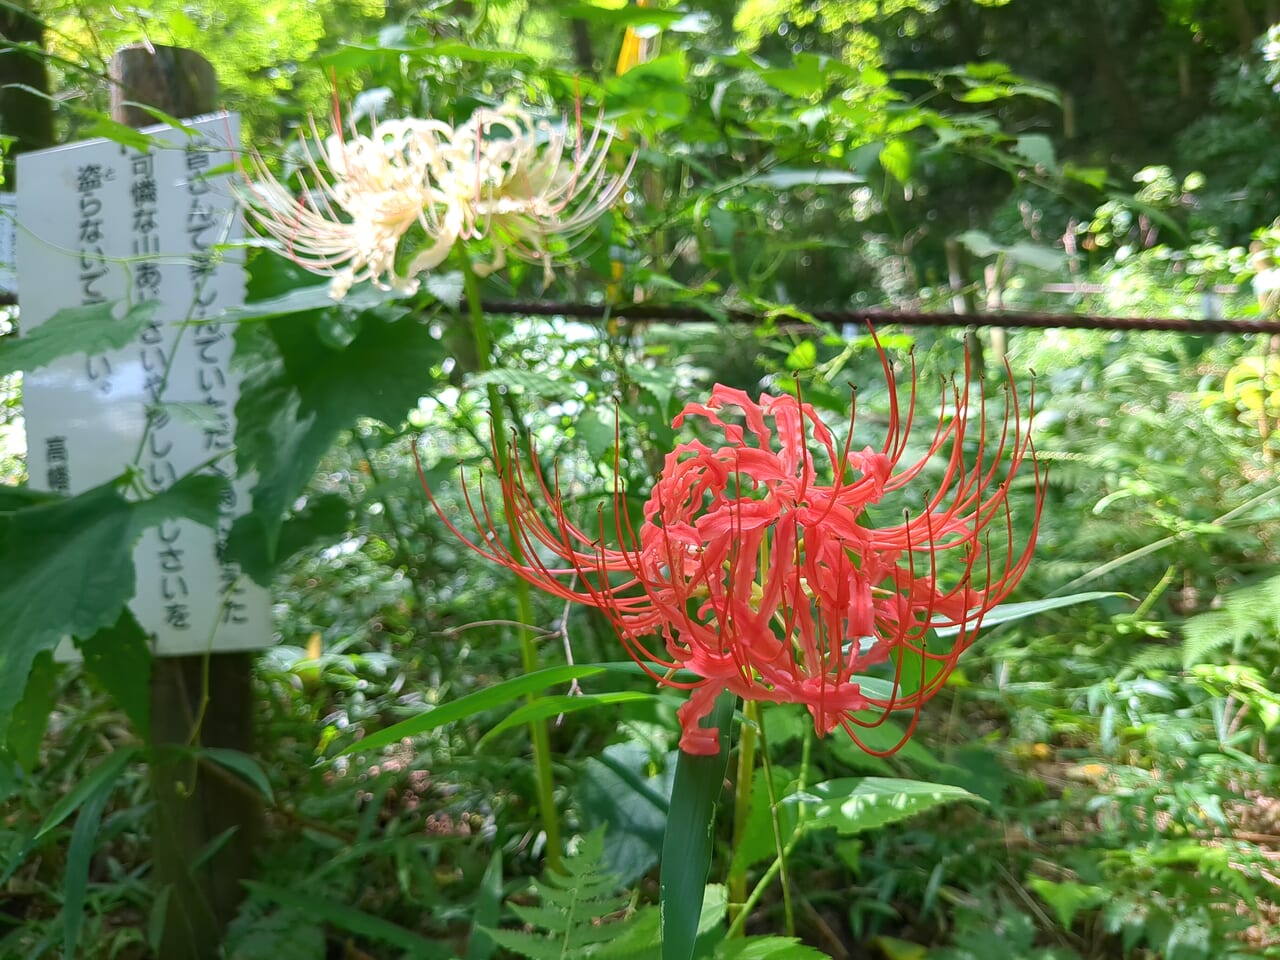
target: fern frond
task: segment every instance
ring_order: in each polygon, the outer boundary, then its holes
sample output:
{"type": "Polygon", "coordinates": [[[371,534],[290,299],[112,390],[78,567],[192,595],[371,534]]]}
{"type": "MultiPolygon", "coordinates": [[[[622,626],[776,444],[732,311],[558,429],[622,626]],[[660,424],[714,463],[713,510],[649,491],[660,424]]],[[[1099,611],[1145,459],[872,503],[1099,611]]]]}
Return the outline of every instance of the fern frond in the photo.
{"type": "Polygon", "coordinates": [[[598,955],[597,945],[616,940],[631,927],[635,918],[615,919],[628,905],[630,898],[618,894],[619,878],[604,868],[604,827],[584,838],[579,850],[563,862],[564,875],[547,871],[534,889],[541,902],[537,905],[507,903],[512,912],[529,930],[487,930],[497,944],[529,960],[577,960],[598,955]]]}
{"type": "Polygon", "coordinates": [[[1160,645],[1144,648],[1131,658],[1128,665],[1129,669],[1141,674],[1179,669],[1184,659],[1184,652],[1176,647],[1160,645]]]}
{"type": "Polygon", "coordinates": [[[1232,591],[1224,597],[1221,609],[1214,610],[1189,618],[1183,626],[1184,641],[1182,651],[1182,660],[1185,670],[1204,663],[1209,655],[1227,646],[1237,651],[1248,641],[1273,639],[1280,635],[1280,575],[1232,591]]]}

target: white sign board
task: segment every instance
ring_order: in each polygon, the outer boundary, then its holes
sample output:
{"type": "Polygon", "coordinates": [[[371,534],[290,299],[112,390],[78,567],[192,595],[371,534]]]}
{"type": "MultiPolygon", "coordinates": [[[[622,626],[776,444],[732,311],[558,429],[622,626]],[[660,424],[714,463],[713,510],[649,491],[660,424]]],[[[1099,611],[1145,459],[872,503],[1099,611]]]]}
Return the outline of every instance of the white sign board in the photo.
{"type": "Polygon", "coordinates": [[[15,294],[17,289],[15,265],[16,224],[16,195],[12,193],[0,193],[0,293],[15,294]]]}
{"type": "MultiPolygon", "coordinates": [[[[188,123],[194,136],[164,125],[143,131],[164,141],[142,150],[108,141],[87,141],[18,157],[17,251],[22,329],[31,330],[63,308],[115,301],[160,303],[147,327],[124,349],[96,355],[73,355],[24,375],[23,396],[31,487],[75,495],[118,476],[132,464],[152,491],[159,491],[196,468],[232,477],[238,375],[231,370],[234,328],[215,321],[219,311],[244,303],[244,268],[219,245],[242,238],[242,228],[228,174],[238,133],[238,116],[217,115],[188,123]]],[[[261,648],[271,643],[269,596],[220,555],[233,519],[249,509],[251,477],[234,477],[216,531],[182,519],[148,530],[136,548],[137,594],[130,607],[160,656],[261,648]]]]}

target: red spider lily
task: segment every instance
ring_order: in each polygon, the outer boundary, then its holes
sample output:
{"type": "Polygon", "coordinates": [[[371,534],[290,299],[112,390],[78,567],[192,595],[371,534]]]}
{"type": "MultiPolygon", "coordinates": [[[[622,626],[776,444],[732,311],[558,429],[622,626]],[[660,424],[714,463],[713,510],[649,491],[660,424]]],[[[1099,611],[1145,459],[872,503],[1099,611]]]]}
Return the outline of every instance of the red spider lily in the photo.
{"type": "Polygon", "coordinates": [[[854,416],[842,445],[809,404],[793,396],[762,396],[757,403],[742,391],[716,384],[707,403],[689,403],[672,425],[698,420],[721,438],[715,446],[693,439],[672,449],[644,508],[638,532],[630,523],[621,491],[615,487],[612,522],[600,514],[592,530],[576,525],[565,512],[558,482],[513,449],[500,477],[510,546],[506,545],[484,495],[466,500],[478,537],[467,537],[431,499],[442,519],[472,550],[558,598],[595,607],[611,619],[631,657],[658,681],[693,692],[679,712],[683,730],[680,747],[691,754],[716,754],[719,734],[699,725],[723,689],[746,699],[806,705],[820,735],[842,726],[860,745],[859,730],[880,725],[894,711],[912,711],[908,729],[892,753],[911,735],[923,705],[943,686],[962,652],[973,643],[985,615],[1011,593],[1030,561],[1043,502],[1043,479],[1016,395],[1010,389],[999,430],[989,420],[985,401],[970,402],[968,362],[963,383],[944,387],[942,409],[924,455],[903,463],[915,416],[915,370],[907,409],[898,406],[893,370],[880,351],[891,399],[887,437],[878,449],[853,450],[854,416]],[[1030,534],[1024,543],[1015,536],[1008,495],[1012,478],[1030,461],[1036,494],[1030,534]],[[868,515],[888,494],[926,485],[922,472],[938,456],[941,475],[930,475],[920,505],[899,515],[900,522],[876,525],[868,515]],[[865,675],[879,664],[882,677],[865,675]]]}

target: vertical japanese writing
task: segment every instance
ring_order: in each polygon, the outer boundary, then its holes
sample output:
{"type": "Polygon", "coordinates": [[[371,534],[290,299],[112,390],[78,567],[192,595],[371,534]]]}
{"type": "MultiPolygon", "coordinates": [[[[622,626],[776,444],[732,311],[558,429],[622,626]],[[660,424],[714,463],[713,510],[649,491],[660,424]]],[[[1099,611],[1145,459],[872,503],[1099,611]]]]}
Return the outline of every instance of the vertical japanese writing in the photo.
{"type": "Polygon", "coordinates": [[[66,439],[64,435],[46,437],[46,478],[48,489],[54,492],[65,494],[70,493],[70,480],[66,439]]]}
{"type": "MultiPolygon", "coordinates": [[[[104,184],[114,179],[114,169],[97,163],[80,165],[76,171],[79,220],[78,226],[79,298],[82,305],[102,303],[107,299],[101,290],[100,281],[108,274],[103,247],[104,206],[101,195],[104,184]]],[[[104,395],[112,392],[112,368],[109,358],[99,355],[87,355],[85,373],[104,395]]]]}
{"type": "MultiPolygon", "coordinates": [[[[196,387],[206,411],[203,430],[203,449],[211,456],[231,450],[234,429],[232,421],[233,387],[228,381],[226,367],[230,358],[228,336],[225,327],[208,319],[217,312],[218,286],[213,281],[217,265],[214,246],[218,238],[219,211],[213,200],[207,175],[211,145],[206,139],[188,142],[185,153],[188,210],[185,225],[190,251],[190,279],[194,297],[191,318],[195,325],[194,344],[197,354],[195,369],[196,387]]],[[[224,623],[243,624],[247,622],[245,590],[239,565],[227,560],[225,554],[226,542],[236,514],[236,493],[229,482],[220,507],[216,547],[219,560],[224,623]]],[[[212,469],[231,480],[233,465],[224,459],[216,461],[212,469]]]]}
{"type": "MultiPolygon", "coordinates": [[[[161,407],[172,345],[165,345],[165,332],[156,312],[138,339],[148,407],[146,443],[142,452],[142,468],[148,484],[155,490],[165,489],[177,480],[177,471],[172,459],[174,443],[168,436],[169,418],[161,407]]],[[[130,185],[132,256],[132,297],[137,304],[159,299],[162,275],[158,257],[160,251],[159,200],[155,174],[155,157],[151,149],[131,155],[130,185]]],[[[180,545],[182,529],[177,523],[170,523],[161,527],[156,555],[159,574],[159,591],[164,603],[164,623],[176,630],[188,630],[191,622],[183,549],[180,545]]]]}

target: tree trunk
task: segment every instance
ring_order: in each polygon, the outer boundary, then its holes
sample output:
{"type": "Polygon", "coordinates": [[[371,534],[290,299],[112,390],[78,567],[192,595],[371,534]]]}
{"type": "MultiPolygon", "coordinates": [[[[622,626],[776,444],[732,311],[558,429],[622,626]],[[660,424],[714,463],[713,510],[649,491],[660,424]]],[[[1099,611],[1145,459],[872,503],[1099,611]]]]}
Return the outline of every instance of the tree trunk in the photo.
{"type": "Polygon", "coordinates": [[[1226,0],[1226,10],[1236,30],[1240,50],[1241,54],[1248,54],[1259,32],[1256,28],[1252,17],[1244,0],[1226,0]]]}
{"type": "MultiPolygon", "coordinates": [[[[16,139],[9,155],[50,147],[54,144],[54,133],[52,103],[48,98],[49,87],[45,64],[38,54],[43,48],[43,22],[21,0],[16,5],[0,7],[0,39],[10,44],[31,46],[30,52],[9,48],[0,59],[0,133],[16,139]]],[[[5,188],[13,190],[16,182],[16,172],[10,159],[5,165],[5,188]]]]}

